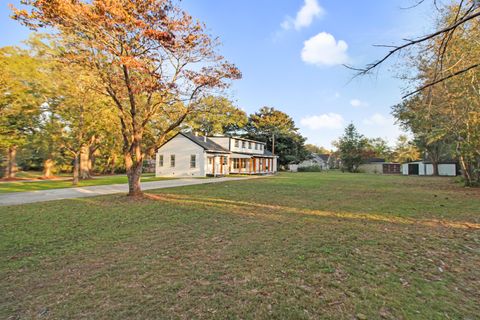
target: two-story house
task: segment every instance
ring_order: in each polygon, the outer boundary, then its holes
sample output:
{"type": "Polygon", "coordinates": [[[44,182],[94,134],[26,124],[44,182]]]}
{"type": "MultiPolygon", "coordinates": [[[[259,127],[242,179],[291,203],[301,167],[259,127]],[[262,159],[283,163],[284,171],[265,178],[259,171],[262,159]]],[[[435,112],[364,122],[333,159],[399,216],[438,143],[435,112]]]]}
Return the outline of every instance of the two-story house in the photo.
{"type": "Polygon", "coordinates": [[[253,140],[236,137],[219,136],[213,137],[206,137],[200,136],[190,133],[179,133],[158,148],[156,156],[156,177],[192,177],[221,176],[231,174],[267,174],[277,172],[277,157],[265,148],[265,143],[253,140]]]}

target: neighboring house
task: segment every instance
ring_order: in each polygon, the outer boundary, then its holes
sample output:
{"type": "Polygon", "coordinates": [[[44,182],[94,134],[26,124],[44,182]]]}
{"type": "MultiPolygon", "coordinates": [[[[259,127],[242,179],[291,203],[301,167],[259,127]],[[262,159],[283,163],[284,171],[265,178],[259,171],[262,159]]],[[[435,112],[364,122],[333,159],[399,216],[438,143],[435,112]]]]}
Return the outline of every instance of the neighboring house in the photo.
{"type": "Polygon", "coordinates": [[[293,172],[297,172],[299,168],[318,167],[319,167],[323,170],[329,170],[330,168],[330,155],[328,154],[320,154],[312,153],[309,158],[298,164],[290,164],[289,166],[289,170],[293,172]]]}
{"type": "Polygon", "coordinates": [[[277,157],[265,149],[265,143],[257,141],[235,137],[228,137],[224,136],[214,137],[203,137],[190,133],[179,133],[158,148],[156,156],[156,168],[155,172],[157,177],[192,177],[221,176],[231,174],[265,174],[277,172],[277,157]]]}
{"type": "Polygon", "coordinates": [[[382,158],[370,158],[362,164],[358,168],[360,172],[376,174],[401,174],[401,164],[399,163],[386,162],[386,160],[382,158]]]}
{"type": "MultiPolygon", "coordinates": [[[[402,175],[414,175],[425,176],[425,175],[429,176],[433,175],[433,165],[431,162],[423,161],[419,160],[419,161],[408,162],[402,164],[402,175]]],[[[442,162],[438,164],[438,172],[440,176],[456,176],[458,172],[457,167],[457,162],[442,162]]]]}

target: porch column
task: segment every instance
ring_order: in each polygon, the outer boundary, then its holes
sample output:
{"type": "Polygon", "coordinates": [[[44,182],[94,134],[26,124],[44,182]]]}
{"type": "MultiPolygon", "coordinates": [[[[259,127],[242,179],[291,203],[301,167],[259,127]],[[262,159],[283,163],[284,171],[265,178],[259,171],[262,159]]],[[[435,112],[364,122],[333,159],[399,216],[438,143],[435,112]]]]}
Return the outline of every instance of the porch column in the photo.
{"type": "Polygon", "coordinates": [[[212,173],[214,177],[216,174],[215,166],[216,156],[213,156],[212,159],[212,173]]]}

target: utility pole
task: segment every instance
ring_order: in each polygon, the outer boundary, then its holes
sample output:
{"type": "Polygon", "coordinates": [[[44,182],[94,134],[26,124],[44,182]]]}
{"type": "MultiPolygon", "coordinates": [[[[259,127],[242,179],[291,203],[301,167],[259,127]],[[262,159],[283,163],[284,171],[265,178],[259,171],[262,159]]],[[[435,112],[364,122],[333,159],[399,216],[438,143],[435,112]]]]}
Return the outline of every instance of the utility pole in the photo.
{"type": "Polygon", "coordinates": [[[272,154],[275,155],[275,133],[272,133],[272,154]]]}

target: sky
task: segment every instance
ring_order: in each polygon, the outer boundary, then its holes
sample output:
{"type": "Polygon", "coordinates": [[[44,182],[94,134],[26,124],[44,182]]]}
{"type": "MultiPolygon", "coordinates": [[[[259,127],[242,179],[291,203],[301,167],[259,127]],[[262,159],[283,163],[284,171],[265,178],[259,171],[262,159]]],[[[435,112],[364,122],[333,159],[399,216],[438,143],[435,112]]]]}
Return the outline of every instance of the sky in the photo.
{"type": "MultiPolygon", "coordinates": [[[[331,143],[341,135],[345,126],[353,122],[360,132],[368,137],[379,137],[387,139],[391,145],[402,132],[390,114],[392,106],[400,102],[405,83],[398,79],[402,61],[401,57],[394,57],[372,75],[353,79],[355,72],[345,68],[344,64],[361,67],[383,56],[387,49],[373,46],[377,44],[398,44],[404,39],[416,37],[430,30],[433,20],[432,11],[428,4],[411,9],[404,9],[415,3],[415,0],[248,0],[236,1],[214,0],[182,0],[181,7],[206,24],[210,34],[219,37],[222,43],[218,51],[241,70],[243,78],[233,83],[229,95],[236,105],[251,114],[264,106],[274,107],[289,114],[309,143],[331,148],[331,143]]],[[[27,38],[31,31],[9,18],[8,3],[17,4],[18,0],[8,0],[0,2],[0,46],[17,45],[27,38]]]]}

